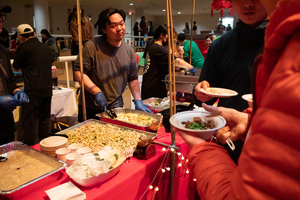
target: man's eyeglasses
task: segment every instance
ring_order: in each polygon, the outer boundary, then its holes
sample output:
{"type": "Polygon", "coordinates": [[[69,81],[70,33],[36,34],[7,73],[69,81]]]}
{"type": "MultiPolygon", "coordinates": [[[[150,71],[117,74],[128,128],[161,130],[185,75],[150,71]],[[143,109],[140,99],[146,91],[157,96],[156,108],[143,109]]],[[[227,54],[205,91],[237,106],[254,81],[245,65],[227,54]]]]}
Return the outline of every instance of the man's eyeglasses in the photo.
{"type": "Polygon", "coordinates": [[[1,17],[3,22],[4,21],[6,20],[6,14],[0,14],[0,19],[1,17]]]}

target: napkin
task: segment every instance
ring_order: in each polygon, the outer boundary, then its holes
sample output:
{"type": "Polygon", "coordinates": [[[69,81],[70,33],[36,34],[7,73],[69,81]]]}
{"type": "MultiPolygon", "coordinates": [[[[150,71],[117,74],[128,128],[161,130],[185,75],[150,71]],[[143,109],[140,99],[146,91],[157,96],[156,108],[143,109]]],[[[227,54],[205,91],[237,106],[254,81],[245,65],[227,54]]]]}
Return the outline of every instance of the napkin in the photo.
{"type": "Polygon", "coordinates": [[[70,181],[61,185],[45,191],[51,200],[82,200],[86,199],[86,194],[83,192],[78,188],[71,182],[70,181]]]}

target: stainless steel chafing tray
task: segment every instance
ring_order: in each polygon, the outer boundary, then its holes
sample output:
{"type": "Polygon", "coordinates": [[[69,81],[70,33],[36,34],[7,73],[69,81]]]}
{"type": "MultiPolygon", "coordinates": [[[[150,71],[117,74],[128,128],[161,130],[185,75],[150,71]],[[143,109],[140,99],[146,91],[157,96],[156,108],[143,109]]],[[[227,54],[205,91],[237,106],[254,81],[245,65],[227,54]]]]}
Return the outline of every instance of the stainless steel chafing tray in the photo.
{"type": "MultiPolygon", "coordinates": [[[[90,119],[85,121],[68,128],[56,133],[57,134],[62,135],[66,135],[68,132],[80,127],[86,124],[92,123],[105,124],[110,124],[107,122],[101,121],[94,119],[90,119]]],[[[131,128],[126,127],[114,124],[112,125],[123,128],[128,130],[132,130],[137,132],[141,134],[141,135],[145,135],[150,137],[154,139],[157,135],[156,133],[143,131],[138,130],[131,128]]]]}
{"type": "Polygon", "coordinates": [[[60,175],[59,171],[65,168],[67,164],[57,159],[47,156],[36,150],[35,150],[23,143],[18,141],[15,141],[10,143],[0,146],[0,156],[2,156],[6,157],[8,153],[14,150],[18,150],[29,156],[34,158],[55,168],[56,169],[52,171],[39,177],[19,186],[13,189],[9,190],[1,190],[1,187],[0,190],[0,195],[4,197],[6,197],[10,199],[19,199],[29,194],[31,194],[39,190],[43,187],[50,183],[54,182],[58,180],[60,175]]]}
{"type": "MultiPolygon", "coordinates": [[[[120,120],[112,119],[110,118],[106,112],[96,114],[96,116],[100,118],[101,121],[103,121],[114,124],[124,126],[130,128],[136,129],[144,131],[148,131],[149,130],[151,125],[143,126],[138,125],[121,121],[120,120]]],[[[156,120],[155,121],[154,123],[158,126],[161,124],[163,117],[163,116],[159,114],[154,114],[142,111],[124,108],[116,108],[114,109],[110,109],[113,111],[118,115],[118,114],[123,113],[127,114],[128,113],[133,113],[147,116],[151,117],[156,120]]]]}

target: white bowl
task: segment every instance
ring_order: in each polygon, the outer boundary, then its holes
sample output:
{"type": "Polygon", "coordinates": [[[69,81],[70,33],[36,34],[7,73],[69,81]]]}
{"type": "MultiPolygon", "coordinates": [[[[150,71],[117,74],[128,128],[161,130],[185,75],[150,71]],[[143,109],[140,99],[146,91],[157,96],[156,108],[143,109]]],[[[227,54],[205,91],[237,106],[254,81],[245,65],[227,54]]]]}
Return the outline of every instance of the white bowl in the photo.
{"type": "Polygon", "coordinates": [[[67,167],[70,167],[74,162],[80,155],[81,154],[75,153],[70,153],[65,156],[65,157],[67,165],[67,167]]]}
{"type": "Polygon", "coordinates": [[[249,107],[253,108],[253,98],[252,94],[246,94],[241,96],[243,97],[242,98],[248,102],[249,107]]]}
{"type": "Polygon", "coordinates": [[[55,153],[56,150],[60,148],[67,147],[67,145],[68,139],[64,137],[60,136],[51,136],[42,140],[40,143],[41,152],[43,152],[43,153],[47,151],[55,153]]]}
{"type": "Polygon", "coordinates": [[[73,143],[68,146],[68,147],[71,151],[71,153],[76,153],[78,149],[82,148],[82,144],[77,143],[73,143]]]}
{"type": "Polygon", "coordinates": [[[81,154],[82,155],[86,154],[91,152],[91,148],[89,147],[81,147],[83,148],[79,148],[77,151],[77,153],[81,154]]]}
{"type": "Polygon", "coordinates": [[[201,138],[205,140],[209,139],[213,136],[214,132],[220,129],[226,125],[226,121],[223,117],[218,115],[214,115],[214,116],[209,113],[205,111],[183,111],[185,112],[181,112],[174,115],[170,118],[170,123],[175,127],[191,135],[201,138]],[[185,125],[181,122],[192,121],[194,117],[198,117],[207,119],[211,119],[215,122],[216,126],[216,127],[212,129],[202,130],[196,130],[185,128],[185,125]]]}
{"type": "Polygon", "coordinates": [[[59,148],[61,149],[57,149],[55,153],[56,153],[57,158],[62,161],[66,162],[66,158],[65,158],[67,154],[71,153],[70,152],[70,149],[68,148],[59,148]]]}
{"type": "Polygon", "coordinates": [[[121,166],[126,159],[125,156],[123,159],[119,159],[117,162],[117,163],[114,168],[108,171],[107,173],[101,174],[100,175],[88,178],[85,178],[83,179],[71,177],[76,183],[84,187],[89,187],[102,184],[103,183],[109,180],[115,176],[119,171],[121,167],[121,166]]]}

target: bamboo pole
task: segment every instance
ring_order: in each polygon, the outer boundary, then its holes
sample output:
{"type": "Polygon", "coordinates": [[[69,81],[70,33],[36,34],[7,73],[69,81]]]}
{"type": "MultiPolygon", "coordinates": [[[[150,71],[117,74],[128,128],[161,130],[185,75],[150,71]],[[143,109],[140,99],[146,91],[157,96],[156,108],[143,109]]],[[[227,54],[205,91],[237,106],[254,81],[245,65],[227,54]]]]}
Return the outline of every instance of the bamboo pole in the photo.
{"type": "Polygon", "coordinates": [[[192,8],[191,23],[191,31],[190,46],[190,55],[189,53],[190,61],[190,65],[192,62],[192,48],[193,34],[193,29],[192,31],[193,27],[194,18],[195,6],[195,0],[192,0],[192,8]]]}
{"type": "Polygon", "coordinates": [[[85,122],[86,118],[86,108],[85,99],[84,82],[83,66],[82,55],[82,38],[81,21],[81,15],[80,0],[77,0],[77,16],[78,30],[79,48],[79,57],[80,63],[81,81],[81,89],[82,101],[83,119],[85,122]]]}
{"type": "MultiPolygon", "coordinates": [[[[176,109],[175,82],[175,73],[174,52],[174,43],[173,26],[172,11],[171,0],[166,0],[167,20],[168,31],[168,35],[169,59],[168,57],[169,65],[169,85],[170,105],[170,117],[176,113],[176,109]]],[[[173,200],[175,171],[175,133],[174,133],[172,125],[171,126],[171,156],[170,171],[169,192],[169,199],[173,200]]]]}

